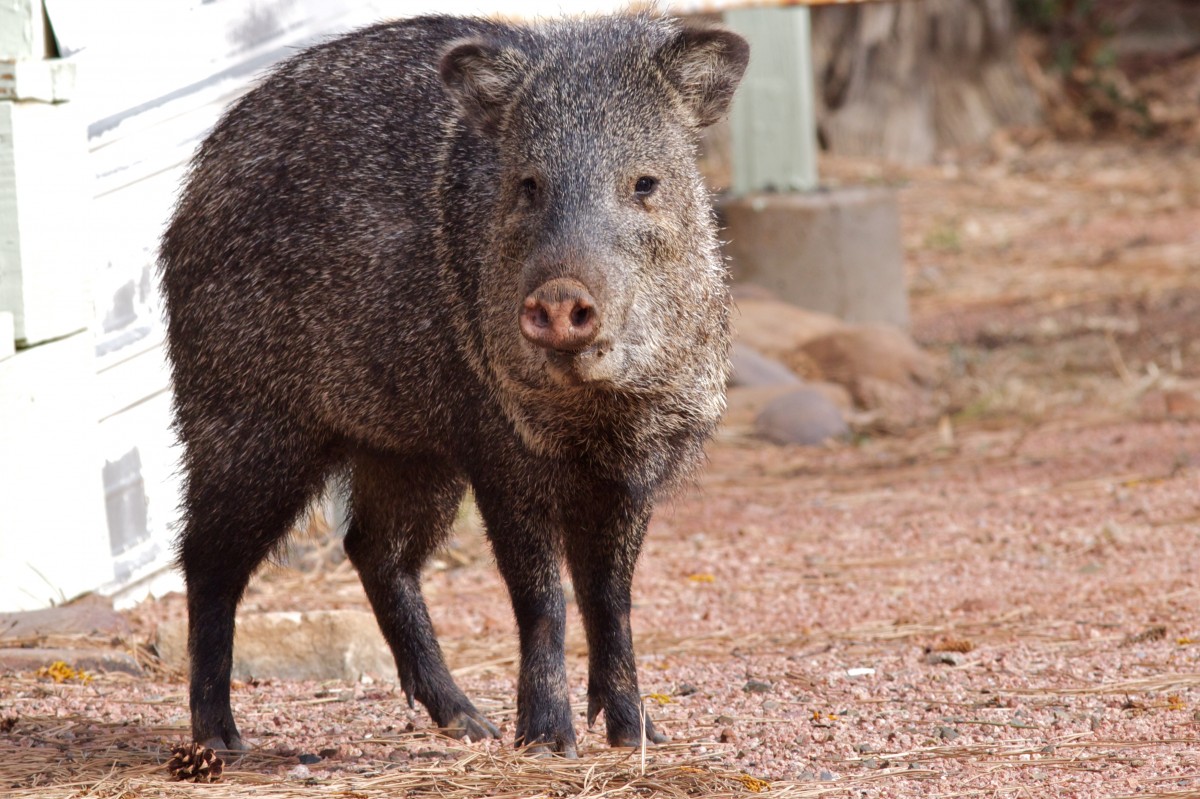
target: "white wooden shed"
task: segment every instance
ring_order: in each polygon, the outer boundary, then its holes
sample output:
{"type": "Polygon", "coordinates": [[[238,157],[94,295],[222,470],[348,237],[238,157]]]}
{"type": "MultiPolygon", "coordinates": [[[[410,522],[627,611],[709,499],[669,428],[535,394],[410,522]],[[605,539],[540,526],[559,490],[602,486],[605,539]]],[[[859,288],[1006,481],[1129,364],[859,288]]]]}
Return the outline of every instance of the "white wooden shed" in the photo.
{"type": "MultiPolygon", "coordinates": [[[[155,275],[156,246],[191,154],[228,103],[247,90],[264,70],[296,49],[334,33],[385,18],[432,11],[537,16],[619,9],[629,5],[615,0],[504,2],[369,0],[7,0],[0,4],[0,611],[39,608],[97,589],[125,603],[178,583],[170,567],[178,499],[177,452],[170,427],[169,375],[163,352],[163,325],[155,275]]],[[[746,3],[696,0],[659,5],[686,10],[714,10],[746,3]]]]}

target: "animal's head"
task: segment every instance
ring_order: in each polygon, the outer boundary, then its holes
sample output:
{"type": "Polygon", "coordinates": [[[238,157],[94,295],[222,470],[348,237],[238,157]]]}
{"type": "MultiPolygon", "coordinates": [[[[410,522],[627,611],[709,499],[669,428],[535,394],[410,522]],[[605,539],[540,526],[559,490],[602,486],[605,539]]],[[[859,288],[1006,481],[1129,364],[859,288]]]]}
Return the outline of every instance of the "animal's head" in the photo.
{"type": "Polygon", "coordinates": [[[577,386],[640,392],[672,385],[698,361],[725,358],[726,270],[717,252],[708,196],[694,164],[698,132],[725,114],[748,61],[749,47],[738,35],[723,29],[686,27],[670,20],[631,16],[558,23],[538,30],[526,39],[494,40],[486,36],[457,41],[446,48],[438,65],[442,81],[473,132],[493,142],[499,159],[489,178],[495,202],[488,252],[478,282],[483,340],[489,364],[504,378],[535,389],[559,390],[577,386]]]}

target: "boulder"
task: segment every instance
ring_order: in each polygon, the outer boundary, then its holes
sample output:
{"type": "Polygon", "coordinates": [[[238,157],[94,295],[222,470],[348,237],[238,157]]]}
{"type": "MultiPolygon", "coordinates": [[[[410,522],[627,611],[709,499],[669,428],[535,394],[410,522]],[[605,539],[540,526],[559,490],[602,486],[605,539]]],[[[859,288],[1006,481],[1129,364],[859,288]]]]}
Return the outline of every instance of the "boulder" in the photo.
{"type": "Polygon", "coordinates": [[[729,387],[762,387],[788,385],[795,386],[803,383],[799,377],[779,361],[766,357],[742,342],[735,342],[731,355],[733,370],[730,377],[729,387]]]}
{"type": "Polygon", "coordinates": [[[785,392],[769,401],[758,414],[755,420],[755,430],[759,435],[776,444],[796,444],[812,446],[822,444],[829,440],[848,437],[850,430],[842,411],[826,392],[807,386],[785,392]]]}
{"type": "MultiPolygon", "coordinates": [[[[369,612],[353,610],[326,610],[298,613],[280,612],[248,614],[238,616],[233,655],[233,677],[240,680],[271,678],[278,679],[359,681],[366,675],[376,680],[395,681],[397,677],[395,662],[373,615],[369,612]]],[[[187,669],[186,621],[172,621],[159,625],[156,644],[160,657],[170,665],[187,669]]]]}
{"type": "Polygon", "coordinates": [[[932,386],[936,382],[938,371],[937,361],[919,348],[907,333],[893,326],[872,324],[866,325],[846,326],[811,339],[800,348],[812,359],[826,379],[846,386],[859,404],[865,404],[856,392],[856,383],[865,377],[902,385],[932,386]]]}
{"type": "Polygon", "coordinates": [[[142,675],[142,669],[133,656],[125,652],[111,649],[75,648],[0,648],[0,672],[34,672],[60,661],[74,669],[93,674],[97,673],[118,672],[134,675],[142,675]]]}
{"type": "Polygon", "coordinates": [[[843,329],[847,326],[835,317],[820,312],[802,309],[782,301],[763,297],[756,293],[736,299],[732,322],[736,341],[745,345],[762,355],[781,363],[800,377],[819,379],[820,375],[815,373],[811,359],[803,353],[802,348],[811,341],[843,329]]]}
{"type": "Polygon", "coordinates": [[[887,325],[848,326],[809,341],[801,349],[825,378],[843,386],[848,390],[856,406],[871,413],[871,424],[879,429],[896,431],[931,422],[941,415],[942,410],[933,390],[939,378],[939,363],[935,358],[921,350],[904,331],[887,325]]]}
{"type": "MultiPolygon", "coordinates": [[[[826,382],[843,386],[861,414],[851,414],[854,426],[896,432],[935,420],[942,414],[942,404],[934,390],[941,374],[939,361],[921,349],[904,330],[887,324],[847,324],[828,314],[802,309],[773,298],[762,289],[743,286],[735,289],[735,339],[733,388],[761,388],[797,385],[788,381],[787,373],[810,384],[826,382]]],[[[784,392],[777,391],[757,405],[756,414],[784,392]]]]}
{"type": "Polygon", "coordinates": [[[763,409],[775,399],[803,387],[821,392],[845,414],[853,410],[853,402],[849,394],[843,387],[832,383],[803,381],[799,384],[790,384],[754,387],[731,387],[727,393],[727,408],[723,423],[726,428],[739,433],[755,434],[755,421],[763,409]]]}
{"type": "Polygon", "coordinates": [[[110,599],[98,595],[90,594],[68,604],[38,610],[4,613],[0,613],[0,641],[33,638],[44,636],[97,635],[112,637],[127,635],[131,629],[128,621],[113,609],[110,599]]]}

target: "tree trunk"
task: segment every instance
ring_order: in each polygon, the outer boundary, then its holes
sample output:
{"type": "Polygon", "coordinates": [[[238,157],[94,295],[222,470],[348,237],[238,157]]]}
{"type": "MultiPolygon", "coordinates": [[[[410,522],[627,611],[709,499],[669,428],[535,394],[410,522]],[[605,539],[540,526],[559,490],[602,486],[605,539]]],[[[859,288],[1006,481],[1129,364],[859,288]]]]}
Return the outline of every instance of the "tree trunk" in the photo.
{"type": "Polygon", "coordinates": [[[1011,0],[914,0],[907,2],[813,8],[813,43],[819,137],[823,148],[833,153],[880,157],[899,162],[928,162],[944,149],[983,143],[998,127],[1036,124],[1041,117],[1038,101],[1018,63],[1015,48],[1016,23],[1011,0]]]}

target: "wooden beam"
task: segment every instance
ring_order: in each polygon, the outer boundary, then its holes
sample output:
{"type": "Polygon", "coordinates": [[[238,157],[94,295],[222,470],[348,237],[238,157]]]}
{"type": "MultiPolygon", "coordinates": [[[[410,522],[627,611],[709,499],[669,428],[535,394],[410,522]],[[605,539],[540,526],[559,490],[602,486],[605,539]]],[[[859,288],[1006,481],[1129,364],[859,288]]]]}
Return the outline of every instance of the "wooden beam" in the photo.
{"type": "Polygon", "coordinates": [[[3,0],[0,4],[0,59],[27,59],[40,60],[51,54],[52,43],[47,36],[47,29],[42,0],[3,0]]]}
{"type": "Polygon", "coordinates": [[[0,312],[0,362],[15,355],[15,331],[13,315],[11,312],[0,312]]]}
{"type": "Polygon", "coordinates": [[[36,100],[46,102],[61,102],[70,99],[74,92],[76,69],[75,62],[62,59],[28,60],[10,60],[0,59],[0,100],[36,100]]]}
{"type": "Polygon", "coordinates": [[[0,310],[13,313],[16,340],[25,346],[60,337],[87,327],[91,319],[90,270],[86,247],[86,222],[89,197],[86,156],[86,130],[71,103],[53,104],[34,101],[0,101],[0,310]]]}
{"type": "Polygon", "coordinates": [[[732,188],[737,195],[763,191],[810,191],[818,186],[816,126],[809,9],[805,7],[741,9],[725,12],[726,25],[747,38],[751,46],[751,61],[734,102],[731,114],[733,175],[732,188]]]}
{"type": "Polygon", "coordinates": [[[91,334],[82,333],[26,350],[0,362],[0,502],[4,517],[0,527],[0,608],[7,610],[32,609],[63,601],[112,580],[113,571],[106,526],[106,516],[96,445],[94,346],[91,334]]]}

